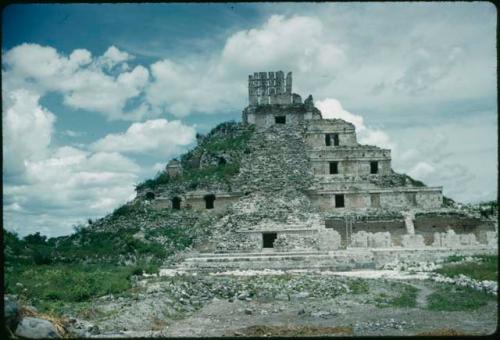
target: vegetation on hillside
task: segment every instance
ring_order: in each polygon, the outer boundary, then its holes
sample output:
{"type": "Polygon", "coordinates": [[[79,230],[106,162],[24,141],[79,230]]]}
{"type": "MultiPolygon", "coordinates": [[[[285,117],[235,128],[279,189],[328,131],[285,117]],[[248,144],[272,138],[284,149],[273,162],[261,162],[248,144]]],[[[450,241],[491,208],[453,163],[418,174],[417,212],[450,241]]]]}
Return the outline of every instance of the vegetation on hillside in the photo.
{"type": "Polygon", "coordinates": [[[474,310],[496,300],[496,297],[485,292],[477,291],[472,288],[459,286],[450,284],[443,284],[435,289],[437,290],[429,295],[427,299],[428,304],[427,308],[431,310],[444,311],[457,311],[474,310]]]}
{"type": "MultiPolygon", "coordinates": [[[[9,231],[4,230],[4,259],[5,271],[4,292],[12,294],[17,294],[18,298],[45,310],[53,310],[59,308],[66,303],[82,303],[98,296],[110,294],[121,294],[130,289],[133,275],[157,271],[160,265],[170,258],[174,254],[192,245],[197,240],[211,235],[209,227],[217,216],[189,211],[156,210],[140,201],[133,201],[118,208],[109,215],[97,221],[89,221],[89,225],[75,227],[75,232],[68,236],[49,238],[38,233],[21,238],[9,231]]],[[[199,136],[200,141],[198,146],[180,158],[184,170],[182,176],[170,177],[163,173],[138,185],[138,189],[154,189],[164,184],[183,185],[193,190],[202,182],[226,182],[239,171],[241,158],[246,151],[246,145],[253,131],[251,128],[243,128],[240,123],[228,122],[217,126],[205,137],[199,136]],[[223,153],[230,156],[230,162],[223,164],[206,164],[202,167],[193,166],[193,160],[207,154],[211,156],[223,153]]]]}
{"type": "Polygon", "coordinates": [[[183,169],[182,175],[173,177],[168,176],[165,172],[158,173],[155,178],[147,180],[137,185],[136,190],[143,190],[147,189],[154,190],[161,186],[168,185],[183,185],[187,188],[194,190],[204,183],[213,182],[219,182],[228,183],[230,179],[239,172],[241,159],[242,155],[249,151],[246,146],[253,132],[252,126],[243,128],[241,124],[233,121],[221,123],[210,132],[207,136],[203,138],[198,146],[180,157],[180,161],[183,169]],[[231,155],[231,161],[227,163],[206,165],[202,167],[199,166],[199,159],[204,154],[214,155],[221,154],[227,154],[231,155]]]}
{"type": "Polygon", "coordinates": [[[483,256],[474,256],[479,261],[461,262],[457,262],[463,260],[464,256],[458,256],[450,257],[447,262],[440,268],[436,270],[436,272],[448,277],[457,277],[460,275],[464,275],[479,281],[487,280],[498,281],[498,256],[485,255],[483,256]]]}

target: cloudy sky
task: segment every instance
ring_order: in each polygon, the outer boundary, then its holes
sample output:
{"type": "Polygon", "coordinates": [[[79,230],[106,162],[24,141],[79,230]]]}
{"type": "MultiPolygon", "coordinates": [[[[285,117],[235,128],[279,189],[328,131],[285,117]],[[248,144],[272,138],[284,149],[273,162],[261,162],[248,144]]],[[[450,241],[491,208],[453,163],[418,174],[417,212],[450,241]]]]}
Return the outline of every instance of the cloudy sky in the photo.
{"type": "Polygon", "coordinates": [[[75,224],[104,215],[134,197],[134,186],[162,169],[168,160],[184,152],[194,145],[196,132],[205,133],[222,121],[240,120],[241,111],[247,104],[247,76],[256,71],[293,71],[294,91],[305,97],[311,93],[325,117],[339,117],[355,123],[360,142],[392,148],[393,168],[432,185],[442,186],[445,195],[462,202],[496,199],[497,175],[497,117],[495,32],[496,8],[488,2],[457,3],[188,4],[184,5],[150,4],[12,5],[4,9],[2,18],[3,190],[4,227],[23,235],[37,231],[52,236],[71,233],[75,224]]]}

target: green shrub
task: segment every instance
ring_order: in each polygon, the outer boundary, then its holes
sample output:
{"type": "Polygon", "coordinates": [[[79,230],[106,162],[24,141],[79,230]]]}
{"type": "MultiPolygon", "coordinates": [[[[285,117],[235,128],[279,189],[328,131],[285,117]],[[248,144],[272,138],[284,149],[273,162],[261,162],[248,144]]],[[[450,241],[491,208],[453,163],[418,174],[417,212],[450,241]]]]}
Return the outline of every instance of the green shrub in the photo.
{"type": "Polygon", "coordinates": [[[52,262],[52,257],[51,250],[48,248],[42,247],[38,247],[33,250],[33,253],[32,258],[34,263],[38,265],[44,265],[51,264],[52,262]]]}
{"type": "Polygon", "coordinates": [[[457,256],[455,257],[449,257],[448,261],[452,263],[443,264],[442,268],[437,269],[436,272],[448,277],[456,277],[462,274],[469,277],[480,281],[489,280],[498,281],[498,260],[497,256],[478,256],[479,262],[471,262],[453,263],[460,261],[464,257],[457,256]]]}
{"type": "Polygon", "coordinates": [[[475,310],[485,305],[490,301],[495,301],[496,297],[483,292],[478,291],[468,287],[461,287],[459,286],[446,284],[446,285],[439,287],[435,292],[428,296],[427,302],[427,308],[431,310],[446,311],[458,311],[475,310]]]}
{"type": "Polygon", "coordinates": [[[444,262],[446,263],[457,262],[463,261],[465,258],[465,256],[459,255],[450,255],[452,256],[448,256],[444,262]]]}
{"type": "Polygon", "coordinates": [[[46,243],[47,237],[43,235],[41,235],[38,231],[37,233],[28,235],[24,237],[24,242],[28,245],[41,245],[46,243]]]}
{"type": "Polygon", "coordinates": [[[349,288],[353,294],[364,294],[369,292],[369,286],[366,280],[358,279],[354,279],[356,280],[350,280],[349,283],[349,288]]]}
{"type": "Polygon", "coordinates": [[[142,275],[143,273],[143,268],[141,267],[135,267],[131,270],[130,275],[133,276],[142,275]]]}
{"type": "Polygon", "coordinates": [[[119,217],[131,215],[133,212],[134,214],[134,209],[131,205],[125,204],[118,208],[113,211],[112,216],[116,218],[119,217]]]}
{"type": "Polygon", "coordinates": [[[156,177],[152,179],[149,179],[141,183],[136,186],[136,190],[140,190],[149,189],[153,190],[157,188],[158,186],[167,184],[171,182],[171,179],[166,172],[162,172],[156,175],[156,177]]]}
{"type": "Polygon", "coordinates": [[[416,301],[419,290],[411,285],[403,284],[392,284],[391,287],[394,292],[395,289],[398,295],[394,296],[390,296],[383,293],[374,299],[375,305],[380,308],[391,307],[411,307],[409,308],[416,307],[417,301],[416,301]]]}
{"type": "Polygon", "coordinates": [[[37,265],[18,264],[5,274],[5,292],[12,294],[17,294],[31,299],[35,298],[48,301],[73,302],[83,302],[102,295],[123,293],[132,287],[129,278],[133,267],[106,265],[87,265],[72,263],[74,264],[67,264],[37,265]],[[22,286],[15,285],[18,281],[22,286]]]}

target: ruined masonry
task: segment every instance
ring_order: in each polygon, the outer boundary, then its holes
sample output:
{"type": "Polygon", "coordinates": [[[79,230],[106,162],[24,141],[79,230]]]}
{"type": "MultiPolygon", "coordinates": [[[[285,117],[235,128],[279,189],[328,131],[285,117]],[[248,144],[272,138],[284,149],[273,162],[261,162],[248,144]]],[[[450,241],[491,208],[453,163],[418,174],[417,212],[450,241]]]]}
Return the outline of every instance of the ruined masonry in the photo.
{"type": "MultiPolygon", "coordinates": [[[[467,215],[443,204],[442,187],[429,187],[404,175],[395,173],[391,167],[391,150],[358,143],[354,125],[341,119],[324,119],[309,95],[303,102],[301,96],[292,92],[292,72],[255,72],[248,80],[249,104],[242,112],[242,125],[254,131],[248,143],[248,152],[242,156],[239,171],[226,187],[216,186],[177,193],[168,189],[151,194],[158,209],[192,209],[209,210],[221,217],[214,227],[211,239],[196,249],[197,253],[180,264],[183,269],[252,268],[306,268],[317,267],[338,269],[375,267],[398,258],[434,259],[455,254],[496,253],[497,225],[495,221],[467,215]]],[[[169,176],[179,176],[183,170],[180,162],[171,160],[166,170],[169,176]]],[[[221,154],[217,159],[230,163],[231,155],[221,154]]],[[[148,192],[139,192],[137,197],[146,197],[148,192]]]]}

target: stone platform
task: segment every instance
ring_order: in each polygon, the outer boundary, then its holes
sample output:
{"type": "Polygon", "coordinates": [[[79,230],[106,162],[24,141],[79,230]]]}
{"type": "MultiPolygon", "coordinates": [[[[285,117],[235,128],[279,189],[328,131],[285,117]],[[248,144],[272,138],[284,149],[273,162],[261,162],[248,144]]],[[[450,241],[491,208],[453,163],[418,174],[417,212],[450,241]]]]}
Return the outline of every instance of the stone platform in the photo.
{"type": "Polygon", "coordinates": [[[199,254],[193,257],[189,257],[177,265],[175,269],[183,271],[216,272],[230,270],[251,270],[274,269],[286,270],[297,269],[310,269],[338,271],[346,271],[356,269],[380,269],[386,264],[396,261],[429,261],[436,262],[450,256],[494,255],[499,253],[497,248],[486,247],[446,248],[427,247],[423,248],[401,248],[394,247],[390,248],[359,249],[355,248],[325,252],[314,252],[310,251],[296,252],[272,252],[250,253],[227,253],[221,254],[209,253],[199,254]]]}

